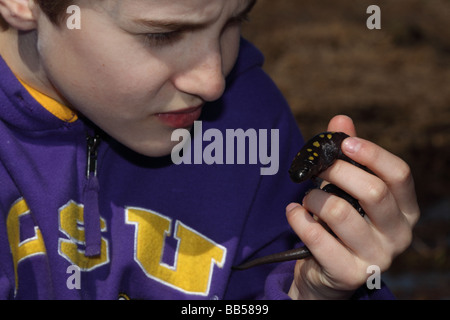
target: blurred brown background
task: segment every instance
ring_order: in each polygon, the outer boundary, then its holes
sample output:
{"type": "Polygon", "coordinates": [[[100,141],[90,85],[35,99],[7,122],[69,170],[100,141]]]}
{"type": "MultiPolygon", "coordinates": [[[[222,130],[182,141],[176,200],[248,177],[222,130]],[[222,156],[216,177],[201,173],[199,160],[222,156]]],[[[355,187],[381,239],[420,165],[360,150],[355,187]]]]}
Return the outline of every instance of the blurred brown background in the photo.
{"type": "Polygon", "coordinates": [[[244,27],[244,35],[259,47],[266,56],[265,70],[269,73],[285,95],[290,104],[305,138],[325,130],[330,119],[336,114],[347,114],[355,120],[359,136],[373,141],[403,158],[410,164],[415,178],[422,216],[416,229],[412,246],[395,261],[391,269],[383,278],[400,299],[450,299],[450,70],[450,0],[266,0],[259,0],[250,17],[251,22],[244,27]],[[381,7],[381,30],[370,30],[366,27],[367,9],[372,3],[381,7]]]}

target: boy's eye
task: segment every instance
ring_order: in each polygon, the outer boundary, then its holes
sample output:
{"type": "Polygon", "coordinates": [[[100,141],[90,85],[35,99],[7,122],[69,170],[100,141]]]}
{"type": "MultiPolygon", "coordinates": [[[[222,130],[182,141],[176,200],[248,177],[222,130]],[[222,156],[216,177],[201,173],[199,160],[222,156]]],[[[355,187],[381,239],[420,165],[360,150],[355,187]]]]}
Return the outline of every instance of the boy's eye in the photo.
{"type": "Polygon", "coordinates": [[[174,41],[178,40],[181,36],[181,32],[177,31],[169,31],[171,32],[153,33],[149,33],[145,34],[145,43],[151,46],[160,46],[172,44],[174,41]]]}
{"type": "MultiPolygon", "coordinates": [[[[146,33],[145,36],[145,43],[149,46],[156,47],[169,45],[180,39],[185,31],[187,31],[190,29],[179,29],[171,31],[164,32],[146,33]]],[[[228,20],[227,26],[231,25],[240,24],[249,21],[248,14],[243,14],[228,20]]]]}

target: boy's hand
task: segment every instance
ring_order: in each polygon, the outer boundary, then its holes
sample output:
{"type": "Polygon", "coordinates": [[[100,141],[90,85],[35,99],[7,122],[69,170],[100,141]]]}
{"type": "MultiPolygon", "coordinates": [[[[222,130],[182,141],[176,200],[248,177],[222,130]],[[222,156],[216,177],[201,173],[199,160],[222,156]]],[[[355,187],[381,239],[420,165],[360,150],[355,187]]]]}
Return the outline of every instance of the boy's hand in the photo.
{"type": "MultiPolygon", "coordinates": [[[[338,161],[320,176],[327,181],[336,185],[359,200],[366,213],[364,218],[345,200],[317,189],[310,192],[303,200],[303,206],[294,203],[287,207],[288,221],[294,230],[313,254],[314,258],[298,261],[295,270],[295,279],[289,294],[294,299],[345,299],[350,297],[356,289],[365,284],[368,277],[367,268],[372,265],[380,266],[381,271],[387,270],[395,257],[405,250],[411,243],[413,227],[416,223],[420,214],[415,192],[413,179],[408,165],[402,160],[373,143],[357,138],[349,138],[344,141],[342,146],[344,153],[355,161],[371,169],[377,176],[366,172],[344,161],[338,161]],[[314,214],[336,234],[336,238],[324,228],[323,223],[314,219],[310,214],[314,214]]],[[[327,130],[344,132],[353,137],[356,133],[352,121],[347,117],[339,116],[332,119],[327,130]]]]}

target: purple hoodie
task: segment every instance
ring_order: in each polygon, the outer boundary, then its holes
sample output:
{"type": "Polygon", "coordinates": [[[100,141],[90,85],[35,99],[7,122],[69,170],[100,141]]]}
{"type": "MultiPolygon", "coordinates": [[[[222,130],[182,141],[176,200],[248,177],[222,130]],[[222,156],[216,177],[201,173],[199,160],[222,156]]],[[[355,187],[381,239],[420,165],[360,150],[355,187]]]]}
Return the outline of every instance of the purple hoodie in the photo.
{"type": "MultiPolygon", "coordinates": [[[[175,165],[170,158],[149,158],[137,154],[104,135],[100,137],[98,146],[92,138],[96,129],[90,122],[82,118],[72,123],[64,122],[51,114],[29,95],[4,62],[0,62],[0,299],[115,299],[120,298],[143,299],[288,299],[287,292],[292,282],[294,263],[267,265],[244,271],[232,271],[231,267],[247,259],[292,248],[298,241],[286,221],[285,208],[288,203],[301,200],[309,185],[297,185],[291,182],[287,173],[290,162],[303,144],[303,140],[287,104],[274,84],[262,70],[263,56],[249,43],[243,40],[238,61],[227,81],[227,90],[221,99],[206,106],[201,119],[202,130],[215,129],[225,134],[227,129],[257,129],[279,129],[279,169],[276,175],[261,175],[261,164],[251,164],[175,165]],[[87,168],[89,153],[92,166],[87,168]]],[[[384,288],[372,292],[361,289],[354,298],[391,298],[389,291],[384,288]]]]}

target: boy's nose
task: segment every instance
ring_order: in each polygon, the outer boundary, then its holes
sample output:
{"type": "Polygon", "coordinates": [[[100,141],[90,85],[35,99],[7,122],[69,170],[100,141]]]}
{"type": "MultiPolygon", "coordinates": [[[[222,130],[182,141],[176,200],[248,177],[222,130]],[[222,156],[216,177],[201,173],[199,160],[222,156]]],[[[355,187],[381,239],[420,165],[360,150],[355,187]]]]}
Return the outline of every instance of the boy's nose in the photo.
{"type": "Polygon", "coordinates": [[[217,100],[221,97],[225,89],[225,77],[223,71],[223,64],[221,50],[218,48],[214,50],[203,50],[196,58],[192,59],[192,63],[175,77],[174,82],[175,86],[182,91],[189,94],[198,96],[208,102],[217,100]]]}

